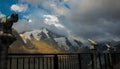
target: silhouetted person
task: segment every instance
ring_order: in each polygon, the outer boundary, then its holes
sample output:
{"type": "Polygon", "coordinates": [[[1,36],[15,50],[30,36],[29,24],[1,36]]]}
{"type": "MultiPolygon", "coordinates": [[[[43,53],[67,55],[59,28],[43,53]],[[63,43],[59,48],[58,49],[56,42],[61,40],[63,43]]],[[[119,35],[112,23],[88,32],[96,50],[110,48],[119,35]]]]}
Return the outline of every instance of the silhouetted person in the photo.
{"type": "Polygon", "coordinates": [[[17,39],[13,36],[12,31],[12,27],[13,23],[18,21],[18,14],[15,13],[10,16],[1,18],[0,21],[0,69],[7,69],[7,62],[8,54],[8,50],[9,46],[17,39]]]}

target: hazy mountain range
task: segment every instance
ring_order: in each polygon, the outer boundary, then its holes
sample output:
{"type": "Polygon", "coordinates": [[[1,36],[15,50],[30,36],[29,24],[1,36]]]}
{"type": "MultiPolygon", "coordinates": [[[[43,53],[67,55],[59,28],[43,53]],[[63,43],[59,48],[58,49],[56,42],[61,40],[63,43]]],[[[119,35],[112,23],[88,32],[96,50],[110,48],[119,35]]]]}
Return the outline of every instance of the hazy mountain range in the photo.
{"type": "MultiPolygon", "coordinates": [[[[49,53],[64,52],[90,52],[90,45],[86,46],[79,40],[74,38],[70,36],[63,36],[53,32],[45,28],[41,28],[43,29],[37,29],[29,31],[26,31],[19,35],[23,38],[20,41],[20,38],[18,38],[19,40],[14,43],[13,44],[10,49],[10,52],[16,52],[16,50],[17,48],[15,47],[18,47],[18,51],[17,51],[18,53],[21,52],[23,53],[23,52],[40,53],[49,53]],[[20,48],[20,51],[19,50],[20,48]]],[[[119,47],[120,41],[108,40],[105,41],[97,42],[98,43],[98,47],[97,47],[99,52],[103,52],[107,51],[107,48],[105,44],[107,44],[111,45],[114,49],[114,50],[118,50],[120,49],[116,49],[119,47]]]]}
{"type": "Polygon", "coordinates": [[[73,52],[77,51],[81,46],[82,44],[79,40],[75,39],[72,39],[74,38],[67,36],[69,37],[59,35],[59,34],[54,33],[49,30],[45,28],[43,28],[39,30],[28,31],[30,32],[26,32],[23,34],[29,38],[34,39],[36,40],[45,42],[50,45],[57,49],[58,48],[62,50],[62,51],[73,52]]]}
{"type": "Polygon", "coordinates": [[[35,42],[39,43],[37,45],[37,47],[44,47],[46,46],[41,44],[44,43],[48,46],[54,48],[50,50],[53,50],[54,49],[60,52],[77,52],[82,45],[81,41],[72,37],[68,36],[67,37],[65,36],[60,35],[56,33],[54,33],[51,31],[45,28],[41,28],[43,29],[37,29],[30,31],[25,32],[19,35],[22,37],[22,41],[24,42],[25,47],[29,49],[34,49],[32,50],[36,49],[36,43],[35,42]]]}

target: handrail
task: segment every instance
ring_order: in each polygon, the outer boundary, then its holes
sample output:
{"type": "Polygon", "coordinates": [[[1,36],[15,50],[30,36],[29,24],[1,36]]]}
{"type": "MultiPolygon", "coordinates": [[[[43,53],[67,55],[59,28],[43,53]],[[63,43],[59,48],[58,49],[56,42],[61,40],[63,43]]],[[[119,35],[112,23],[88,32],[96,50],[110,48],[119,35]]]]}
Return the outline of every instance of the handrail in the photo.
{"type": "Polygon", "coordinates": [[[18,63],[24,63],[22,64],[23,66],[23,68],[25,68],[24,66],[26,65],[26,62],[30,62],[28,63],[27,63],[29,66],[33,65],[35,68],[34,69],[38,66],[39,69],[41,65],[43,65],[42,69],[49,69],[50,66],[50,69],[70,69],[68,68],[75,69],[88,69],[83,67],[88,67],[87,65],[91,65],[89,66],[93,69],[96,69],[96,64],[95,64],[96,62],[99,66],[99,69],[105,69],[103,68],[109,69],[111,66],[111,69],[113,68],[113,64],[117,62],[118,62],[120,55],[120,53],[100,53],[96,54],[92,53],[9,53],[8,56],[10,65],[9,63],[9,67],[12,69],[14,69],[13,66],[13,64],[11,67],[11,63],[12,65],[15,61],[17,65],[16,66],[17,69],[18,69],[20,64],[18,63]],[[117,56],[119,55],[119,57],[115,57],[117,56]],[[31,62],[32,60],[32,63],[31,62]],[[85,66],[84,65],[85,63],[85,66]],[[46,65],[48,66],[45,66],[46,65]],[[45,68],[46,67],[48,68],[45,68]]]}

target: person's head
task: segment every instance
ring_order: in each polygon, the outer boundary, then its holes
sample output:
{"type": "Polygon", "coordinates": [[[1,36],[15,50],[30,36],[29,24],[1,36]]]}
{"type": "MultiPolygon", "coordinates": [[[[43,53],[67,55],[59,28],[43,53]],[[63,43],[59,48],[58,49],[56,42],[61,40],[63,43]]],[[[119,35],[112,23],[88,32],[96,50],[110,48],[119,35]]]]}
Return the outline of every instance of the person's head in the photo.
{"type": "Polygon", "coordinates": [[[11,18],[13,22],[17,22],[18,20],[18,14],[14,13],[12,15],[11,13],[11,18]]]}

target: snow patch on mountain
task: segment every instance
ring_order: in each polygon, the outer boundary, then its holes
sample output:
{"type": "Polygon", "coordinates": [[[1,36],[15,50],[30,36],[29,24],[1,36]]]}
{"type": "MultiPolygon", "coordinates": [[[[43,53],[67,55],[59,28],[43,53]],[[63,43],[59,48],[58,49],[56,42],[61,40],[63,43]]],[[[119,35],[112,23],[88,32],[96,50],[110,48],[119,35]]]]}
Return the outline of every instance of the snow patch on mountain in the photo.
{"type": "Polygon", "coordinates": [[[54,38],[56,42],[57,42],[59,47],[63,47],[65,50],[69,50],[69,46],[66,44],[66,40],[65,37],[62,37],[58,38],[54,38]]]}
{"type": "Polygon", "coordinates": [[[38,29],[28,32],[26,32],[23,34],[31,38],[32,35],[36,40],[40,40],[43,34],[41,33],[43,33],[48,37],[46,38],[50,38],[48,34],[48,31],[44,28],[41,30],[36,30],[38,29]]]}
{"type": "Polygon", "coordinates": [[[61,50],[70,51],[75,51],[80,48],[78,47],[81,47],[82,43],[78,40],[69,36],[68,37],[64,36],[61,36],[57,34],[52,32],[49,30],[45,28],[41,28],[43,29],[32,30],[34,31],[25,32],[24,35],[30,37],[28,38],[33,38],[39,41],[41,41],[41,40],[46,42],[51,45],[57,48],[57,47],[63,49],[61,50]]]}

